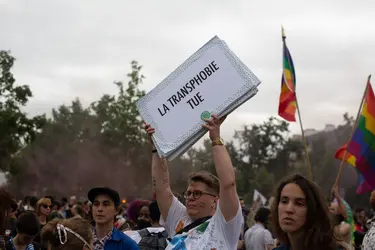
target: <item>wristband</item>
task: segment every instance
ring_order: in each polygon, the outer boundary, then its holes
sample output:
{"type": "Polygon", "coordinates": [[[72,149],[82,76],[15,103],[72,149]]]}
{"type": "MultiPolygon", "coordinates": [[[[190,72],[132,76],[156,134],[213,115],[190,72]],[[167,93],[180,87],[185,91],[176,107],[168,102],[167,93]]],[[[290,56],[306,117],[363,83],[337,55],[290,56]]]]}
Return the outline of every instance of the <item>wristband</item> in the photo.
{"type": "Polygon", "coordinates": [[[153,148],[152,153],[157,153],[157,151],[158,150],[154,149],[153,148]]]}

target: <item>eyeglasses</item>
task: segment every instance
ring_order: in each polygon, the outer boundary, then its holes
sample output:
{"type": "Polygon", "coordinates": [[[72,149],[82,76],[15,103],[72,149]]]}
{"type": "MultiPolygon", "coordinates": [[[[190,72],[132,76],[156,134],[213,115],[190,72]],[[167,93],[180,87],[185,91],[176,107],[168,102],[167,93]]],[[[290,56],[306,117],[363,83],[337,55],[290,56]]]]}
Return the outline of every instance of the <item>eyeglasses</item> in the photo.
{"type": "Polygon", "coordinates": [[[208,195],[214,197],[216,197],[216,195],[206,192],[198,190],[193,190],[195,191],[186,191],[184,194],[184,198],[187,199],[191,196],[194,197],[192,198],[196,200],[198,199],[203,195],[208,195]]]}
{"type": "Polygon", "coordinates": [[[52,209],[53,206],[51,205],[42,204],[41,206],[46,209],[48,208],[52,209]]]}

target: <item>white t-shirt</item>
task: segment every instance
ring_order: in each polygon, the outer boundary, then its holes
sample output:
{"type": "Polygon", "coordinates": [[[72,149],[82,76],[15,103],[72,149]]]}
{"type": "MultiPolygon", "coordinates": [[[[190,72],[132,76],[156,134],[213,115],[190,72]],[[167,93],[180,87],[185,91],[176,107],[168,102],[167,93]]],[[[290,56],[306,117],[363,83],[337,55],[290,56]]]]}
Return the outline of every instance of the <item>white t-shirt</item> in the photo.
{"type": "MultiPolygon", "coordinates": [[[[124,231],[123,233],[130,237],[130,238],[138,244],[141,240],[142,239],[138,231],[124,231]]],[[[165,228],[163,227],[148,227],[147,230],[151,233],[159,233],[165,231],[165,228]]]]}
{"type": "Polygon", "coordinates": [[[267,245],[274,245],[274,241],[271,234],[269,230],[265,229],[263,225],[259,224],[255,224],[255,225],[248,229],[245,234],[244,238],[245,242],[246,250],[265,250],[267,245]]]}
{"type": "Polygon", "coordinates": [[[374,250],[375,248],[375,221],[374,219],[371,223],[371,227],[366,234],[363,240],[362,247],[363,250],[374,250]]]}
{"type": "Polygon", "coordinates": [[[168,235],[173,236],[166,249],[167,250],[213,250],[211,249],[220,250],[236,250],[242,226],[244,222],[241,207],[240,204],[236,215],[231,221],[226,222],[218,203],[216,211],[213,217],[200,225],[183,234],[174,235],[179,231],[193,222],[187,213],[186,208],[175,196],[168,212],[168,216],[165,222],[165,225],[168,235]]]}

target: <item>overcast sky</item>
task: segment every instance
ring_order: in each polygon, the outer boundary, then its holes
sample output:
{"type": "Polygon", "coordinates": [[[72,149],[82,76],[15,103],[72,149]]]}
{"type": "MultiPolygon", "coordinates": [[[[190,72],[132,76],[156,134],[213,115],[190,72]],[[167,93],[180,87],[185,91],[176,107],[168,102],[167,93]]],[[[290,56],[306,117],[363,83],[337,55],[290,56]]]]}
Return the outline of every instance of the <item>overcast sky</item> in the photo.
{"type": "MultiPolygon", "coordinates": [[[[113,80],[126,80],[125,74],[130,70],[130,61],[134,59],[144,66],[145,83],[144,88],[149,91],[202,45],[215,35],[226,41],[229,46],[262,81],[259,93],[229,117],[223,132],[228,139],[241,125],[262,121],[272,115],[277,115],[278,101],[280,89],[282,45],[281,40],[281,24],[285,27],[288,45],[295,63],[297,79],[297,92],[305,128],[323,129],[326,123],[340,124],[344,112],[356,113],[368,74],[375,71],[375,38],[375,0],[352,1],[346,0],[329,1],[325,0],[306,1],[296,0],[184,0],[153,0],[143,1],[115,0],[102,1],[96,0],[0,0],[0,50],[10,50],[17,60],[13,71],[18,84],[29,84],[34,94],[26,110],[31,114],[50,113],[51,109],[63,103],[68,104],[74,97],[80,97],[86,104],[97,99],[105,93],[116,93],[113,80]]],[[[292,124],[292,132],[299,132],[299,124],[292,124]]]]}

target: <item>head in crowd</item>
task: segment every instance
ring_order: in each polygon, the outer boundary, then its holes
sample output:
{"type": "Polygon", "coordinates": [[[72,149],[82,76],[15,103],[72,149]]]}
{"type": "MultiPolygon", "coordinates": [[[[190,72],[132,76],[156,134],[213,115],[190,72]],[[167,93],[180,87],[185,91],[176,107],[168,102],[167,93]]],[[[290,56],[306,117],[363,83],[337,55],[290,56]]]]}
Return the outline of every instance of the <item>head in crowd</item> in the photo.
{"type": "Polygon", "coordinates": [[[36,196],[31,196],[29,200],[29,208],[27,209],[34,211],[36,210],[38,199],[36,196]]]}
{"type": "Polygon", "coordinates": [[[243,197],[239,197],[239,199],[241,207],[244,207],[245,206],[245,202],[243,197]]]}
{"type": "Polygon", "coordinates": [[[184,195],[186,200],[186,204],[187,210],[188,215],[195,220],[209,216],[213,216],[216,210],[218,199],[220,187],[219,181],[217,177],[212,174],[208,172],[202,171],[203,172],[192,173],[189,178],[189,185],[184,195]]]}
{"type": "Polygon", "coordinates": [[[284,179],[278,187],[275,194],[275,200],[271,209],[271,214],[273,231],[281,243],[290,245],[295,248],[302,249],[336,249],[336,243],[333,237],[333,233],[329,219],[328,213],[328,209],[325,204],[319,189],[316,185],[301,175],[297,174],[284,179]],[[296,243],[298,246],[292,246],[296,243]]]}
{"type": "Polygon", "coordinates": [[[82,218],[75,217],[68,219],[62,220],[56,219],[46,224],[43,228],[41,234],[41,238],[43,243],[48,246],[48,250],[86,250],[93,249],[93,242],[92,229],[91,225],[87,221],[82,218]]]}
{"type": "Polygon", "coordinates": [[[42,198],[37,202],[36,209],[36,214],[39,216],[48,216],[51,212],[52,207],[52,203],[50,199],[48,198],[42,198]]]}
{"type": "Polygon", "coordinates": [[[61,206],[65,209],[67,205],[68,201],[69,200],[65,197],[64,196],[61,200],[61,206]]]}
{"type": "Polygon", "coordinates": [[[136,229],[139,230],[141,230],[148,227],[151,227],[151,223],[150,210],[148,205],[143,205],[145,206],[142,206],[139,212],[139,216],[138,216],[136,229]]]}
{"type": "Polygon", "coordinates": [[[134,200],[132,201],[131,201],[127,209],[127,217],[129,221],[133,224],[137,224],[138,216],[139,218],[141,208],[150,204],[150,201],[144,200],[134,200]]]}
{"type": "Polygon", "coordinates": [[[268,226],[268,221],[270,214],[270,210],[268,208],[262,207],[258,209],[254,217],[254,221],[257,223],[261,223],[266,229],[268,226]]]}
{"type": "Polygon", "coordinates": [[[24,210],[28,210],[28,208],[30,201],[30,196],[25,196],[22,203],[23,207],[24,210]]]}
{"type": "Polygon", "coordinates": [[[13,241],[18,241],[20,245],[27,245],[31,244],[38,233],[39,233],[40,229],[40,225],[39,220],[34,212],[30,212],[26,211],[19,216],[17,220],[16,227],[17,234],[13,241]]]}
{"type": "Polygon", "coordinates": [[[61,205],[60,204],[58,201],[54,200],[53,202],[52,200],[52,211],[59,211],[61,205]]]}
{"type": "Polygon", "coordinates": [[[0,189],[0,235],[4,235],[5,231],[5,227],[8,220],[9,215],[15,210],[17,209],[17,204],[13,199],[11,195],[5,189],[1,188],[0,189]]]}
{"type": "Polygon", "coordinates": [[[366,220],[366,214],[364,208],[359,208],[355,209],[355,214],[354,219],[356,224],[363,225],[365,224],[366,220]]]}
{"type": "Polygon", "coordinates": [[[84,201],[83,206],[83,208],[87,214],[90,210],[90,208],[91,204],[89,200],[85,200],[87,201],[84,201]]]}
{"type": "Polygon", "coordinates": [[[77,204],[75,206],[74,204],[72,211],[73,211],[73,215],[75,216],[79,216],[83,218],[85,218],[85,212],[82,206],[77,204]]]}
{"type": "Polygon", "coordinates": [[[160,220],[161,216],[161,213],[159,209],[157,201],[155,200],[156,201],[152,201],[149,206],[150,216],[152,226],[153,225],[159,225],[160,220]]]}
{"type": "Polygon", "coordinates": [[[95,222],[97,226],[106,225],[110,223],[114,224],[115,217],[118,214],[120,202],[120,197],[117,191],[106,187],[101,187],[97,188],[94,188],[89,191],[88,196],[89,201],[92,203],[92,215],[95,222]]]}
{"type": "Polygon", "coordinates": [[[76,197],[75,196],[71,196],[69,199],[68,206],[71,210],[73,207],[77,202],[76,197]]]}

